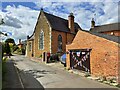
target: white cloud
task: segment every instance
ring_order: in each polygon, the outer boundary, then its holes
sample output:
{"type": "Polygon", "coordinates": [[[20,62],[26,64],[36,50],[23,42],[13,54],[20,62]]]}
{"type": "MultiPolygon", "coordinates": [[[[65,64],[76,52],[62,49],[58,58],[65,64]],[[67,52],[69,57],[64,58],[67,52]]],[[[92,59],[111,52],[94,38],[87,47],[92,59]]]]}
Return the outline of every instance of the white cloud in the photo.
{"type": "Polygon", "coordinates": [[[96,18],[96,22],[99,24],[107,24],[111,23],[118,22],[118,3],[113,3],[108,2],[104,3],[104,6],[102,7],[102,11],[103,10],[105,14],[100,16],[98,15],[96,18]]]}
{"type": "Polygon", "coordinates": [[[34,29],[39,13],[39,11],[33,10],[28,7],[23,6],[19,5],[18,7],[12,6],[14,7],[10,6],[7,6],[5,10],[8,12],[2,12],[2,16],[3,16],[5,21],[5,25],[1,25],[2,31],[6,32],[10,32],[9,31],[13,34],[7,37],[10,37],[15,38],[16,43],[18,40],[18,39],[22,39],[25,40],[27,36],[27,35],[31,35],[33,33],[34,29]]]}
{"type": "Polygon", "coordinates": [[[118,3],[112,0],[109,0],[109,2],[107,2],[108,0],[107,1],[103,0],[105,2],[98,2],[98,0],[95,0],[90,2],[89,1],[89,5],[86,4],[86,1],[85,3],[81,2],[59,2],[53,3],[49,2],[49,3],[46,2],[42,3],[40,2],[36,3],[37,7],[41,8],[41,6],[45,10],[52,14],[62,17],[66,19],[70,12],[73,12],[75,16],[75,21],[84,29],[89,29],[91,25],[91,19],[94,17],[96,21],[96,25],[100,25],[104,24],[113,23],[118,21],[118,3]],[[59,8],[63,7],[63,9],[59,9],[59,8]],[[79,6],[82,4],[84,6],[79,6]],[[96,16],[93,15],[96,14],[96,16]]]}
{"type": "Polygon", "coordinates": [[[6,15],[4,18],[4,20],[5,24],[3,25],[11,26],[17,28],[22,28],[21,23],[22,25],[22,22],[16,18],[13,17],[9,15],[10,16],[6,15]]]}
{"type": "MultiPolygon", "coordinates": [[[[109,2],[97,2],[97,0],[94,0],[94,2],[90,2],[89,5],[86,5],[86,3],[80,2],[61,2],[51,3],[53,2],[35,2],[36,6],[37,9],[44,8],[44,10],[50,13],[63,18],[67,19],[70,12],[73,12],[75,17],[75,21],[83,28],[81,29],[89,29],[91,25],[91,20],[94,16],[96,21],[96,25],[100,25],[104,24],[113,23],[118,21],[118,5],[117,3],[109,2]],[[95,17],[94,14],[95,12],[96,16],[95,17]]],[[[10,36],[17,39],[15,40],[22,39],[26,39],[26,36],[32,34],[38,17],[39,11],[30,9],[29,7],[24,7],[26,6],[19,5],[18,7],[12,6],[7,6],[5,10],[8,12],[4,12],[0,11],[3,17],[6,17],[7,15],[8,21],[14,21],[16,25],[15,26],[19,25],[22,27],[18,28],[13,28],[14,26],[12,27],[2,26],[6,31],[7,33],[10,30],[12,32],[12,36],[10,36]]],[[[14,24],[12,23],[11,23],[12,25],[14,24]]]]}

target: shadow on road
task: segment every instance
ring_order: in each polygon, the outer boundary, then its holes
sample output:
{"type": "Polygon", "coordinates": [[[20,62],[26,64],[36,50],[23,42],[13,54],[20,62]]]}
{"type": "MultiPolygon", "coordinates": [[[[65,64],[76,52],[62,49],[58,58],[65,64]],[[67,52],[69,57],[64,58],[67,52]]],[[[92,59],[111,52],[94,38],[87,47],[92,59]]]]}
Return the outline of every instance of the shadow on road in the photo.
{"type": "MultiPolygon", "coordinates": [[[[44,88],[40,82],[39,82],[35,79],[33,74],[31,73],[26,72],[22,70],[20,70],[17,68],[20,76],[21,78],[21,80],[23,84],[24,88],[39,88],[43,90],[44,88]]],[[[38,75],[40,76],[36,76],[40,78],[40,77],[44,77],[42,76],[38,75]]]]}
{"type": "MultiPolygon", "coordinates": [[[[14,63],[10,60],[6,62],[5,65],[5,71],[6,73],[4,75],[4,80],[2,86],[3,90],[5,88],[22,88],[17,74],[15,68],[14,63]]],[[[3,76],[2,75],[2,77],[3,77],[3,76]]]]}
{"type": "Polygon", "coordinates": [[[24,71],[19,70],[18,68],[14,66],[14,62],[12,60],[8,60],[6,63],[6,69],[5,80],[3,82],[2,89],[4,90],[8,89],[6,90],[15,89],[19,89],[17,90],[21,89],[19,90],[23,89],[27,88],[25,89],[29,88],[30,90],[30,88],[34,89],[38,88],[36,89],[44,90],[44,88],[41,83],[36,80],[33,76],[32,74],[28,73],[27,73],[24,71]]]}
{"type": "MultiPolygon", "coordinates": [[[[23,84],[24,88],[38,88],[43,89],[44,87],[40,84],[42,83],[40,83],[35,79],[33,74],[31,73],[25,72],[27,71],[20,70],[18,69],[19,74],[21,78],[21,80],[23,84]]],[[[38,76],[39,78],[44,76],[38,76]]]]}

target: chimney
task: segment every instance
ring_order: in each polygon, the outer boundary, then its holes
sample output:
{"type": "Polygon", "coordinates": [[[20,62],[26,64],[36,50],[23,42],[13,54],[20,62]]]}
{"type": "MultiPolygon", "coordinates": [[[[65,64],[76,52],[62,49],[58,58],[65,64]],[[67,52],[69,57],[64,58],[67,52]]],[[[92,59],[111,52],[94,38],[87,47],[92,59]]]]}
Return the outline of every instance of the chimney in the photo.
{"type": "Polygon", "coordinates": [[[41,11],[43,11],[43,8],[41,8],[41,11]]]}
{"type": "Polygon", "coordinates": [[[91,28],[94,28],[95,26],[95,22],[93,17],[91,23],[91,28]]]}
{"type": "Polygon", "coordinates": [[[21,44],[21,39],[19,39],[19,44],[21,44]]]}
{"type": "Polygon", "coordinates": [[[29,39],[29,35],[27,35],[27,41],[29,39]]]}
{"type": "Polygon", "coordinates": [[[74,28],[74,18],[73,13],[69,13],[71,14],[68,16],[68,26],[70,30],[71,33],[75,33],[74,28]]]}

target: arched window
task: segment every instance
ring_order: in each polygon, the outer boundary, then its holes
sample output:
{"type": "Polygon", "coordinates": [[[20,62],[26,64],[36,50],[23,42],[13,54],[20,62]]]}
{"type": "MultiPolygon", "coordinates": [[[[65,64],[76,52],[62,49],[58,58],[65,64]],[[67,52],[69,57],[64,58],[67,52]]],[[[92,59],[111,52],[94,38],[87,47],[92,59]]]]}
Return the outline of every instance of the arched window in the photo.
{"type": "Polygon", "coordinates": [[[42,31],[40,32],[39,41],[39,48],[40,50],[44,49],[44,32],[42,31]]]}
{"type": "Polygon", "coordinates": [[[58,51],[62,51],[62,36],[60,35],[58,35],[58,51]]]}

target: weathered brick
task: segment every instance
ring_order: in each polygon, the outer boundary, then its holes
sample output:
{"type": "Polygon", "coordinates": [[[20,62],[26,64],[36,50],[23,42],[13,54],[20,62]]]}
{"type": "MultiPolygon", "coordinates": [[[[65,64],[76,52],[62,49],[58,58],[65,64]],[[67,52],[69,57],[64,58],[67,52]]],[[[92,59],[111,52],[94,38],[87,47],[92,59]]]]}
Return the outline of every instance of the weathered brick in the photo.
{"type": "MultiPolygon", "coordinates": [[[[72,44],[68,45],[67,44],[66,51],[67,51],[71,49],[92,49],[90,53],[90,64],[91,74],[95,75],[96,76],[113,76],[117,77],[118,75],[118,52],[119,46],[118,48],[118,43],[111,41],[106,39],[89,33],[84,31],[78,31],[78,32],[74,39],[72,44]]],[[[67,54],[67,68],[70,68],[70,56],[71,55],[67,54]]]]}

